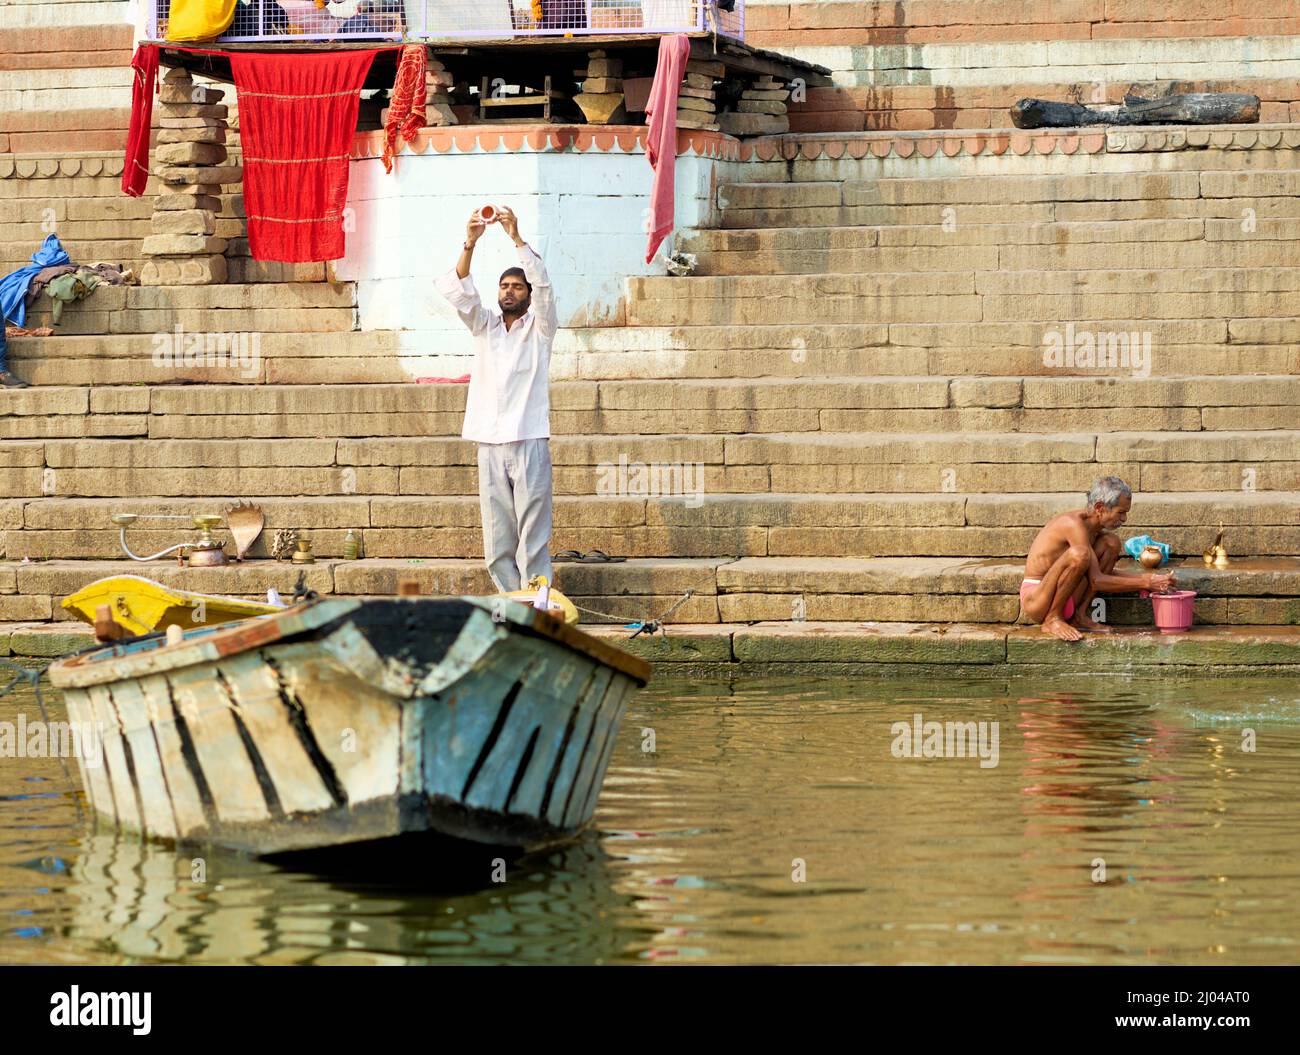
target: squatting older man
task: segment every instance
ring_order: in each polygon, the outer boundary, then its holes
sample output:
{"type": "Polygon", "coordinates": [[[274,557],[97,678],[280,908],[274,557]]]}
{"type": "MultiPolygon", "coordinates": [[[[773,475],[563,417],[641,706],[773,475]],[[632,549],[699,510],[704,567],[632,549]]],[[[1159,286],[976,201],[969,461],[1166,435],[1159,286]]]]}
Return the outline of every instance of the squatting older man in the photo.
{"type": "Polygon", "coordinates": [[[1146,590],[1161,592],[1173,589],[1173,574],[1156,572],[1133,575],[1114,575],[1113,570],[1123,545],[1113,530],[1125,523],[1132,504],[1132,490],[1123,480],[1112,475],[1096,479],[1088,493],[1086,508],[1061,514],[1048,521],[1030,547],[1020,591],[1021,609],[1030,619],[1041,624],[1045,633],[1066,641],[1080,640],[1083,631],[1109,632],[1110,628],[1091,619],[1084,613],[1096,593],[1119,593],[1146,590]]]}
{"type": "Polygon", "coordinates": [[[521,267],[508,268],[498,279],[498,312],[485,308],[469,275],[474,248],[488,226],[478,211],[469,219],[466,239],[455,268],[436,280],[436,286],[476,339],[462,437],[476,442],[485,557],[492,580],[501,592],[515,591],[537,574],[553,579],[549,547],[552,533],[552,466],[549,448],[549,359],[558,321],[553,291],[542,259],[520,238],[517,219],[511,209],[499,207],[493,220],[517,246],[521,267]]]}

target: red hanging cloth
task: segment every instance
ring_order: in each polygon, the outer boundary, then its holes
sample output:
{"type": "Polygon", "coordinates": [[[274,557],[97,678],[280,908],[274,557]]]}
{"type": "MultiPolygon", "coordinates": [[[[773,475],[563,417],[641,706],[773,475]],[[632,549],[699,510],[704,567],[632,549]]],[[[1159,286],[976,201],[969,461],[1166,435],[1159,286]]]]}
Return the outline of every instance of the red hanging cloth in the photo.
{"type": "Polygon", "coordinates": [[[130,196],[141,196],[149,178],[149,159],[152,111],[159,65],[159,48],[152,44],[143,44],[136,48],[132,61],[133,76],[131,117],[127,140],[121,187],[130,196]]]}
{"type": "Polygon", "coordinates": [[[401,56],[395,79],[386,123],[382,160],[386,173],[391,173],[393,168],[392,158],[398,152],[397,139],[399,131],[405,141],[410,142],[426,123],[426,49],[424,45],[407,45],[402,48],[401,56]]]}
{"type": "Polygon", "coordinates": [[[656,71],[647,105],[646,157],[654,172],[650,200],[649,239],[645,263],[650,263],[660,244],[674,228],[675,163],[677,154],[677,134],[676,117],[679,88],[686,72],[685,67],[690,54],[690,39],[684,35],[661,36],[656,71]]]}
{"type": "Polygon", "coordinates": [[[350,149],[356,127],[360,92],[376,52],[368,49],[314,54],[230,53],[230,62],[238,96],[244,175],[244,193],[250,253],[254,259],[287,262],[312,262],[338,259],[345,254],[343,211],[347,195],[350,149]]]}

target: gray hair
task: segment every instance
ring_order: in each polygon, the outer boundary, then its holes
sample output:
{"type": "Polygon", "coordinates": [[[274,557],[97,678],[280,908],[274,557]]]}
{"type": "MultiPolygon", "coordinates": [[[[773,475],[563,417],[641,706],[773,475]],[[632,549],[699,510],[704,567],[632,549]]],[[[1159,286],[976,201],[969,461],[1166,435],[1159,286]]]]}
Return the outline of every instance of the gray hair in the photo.
{"type": "Polygon", "coordinates": [[[1087,495],[1087,508],[1092,508],[1099,502],[1105,505],[1107,509],[1113,509],[1124,495],[1132,499],[1132,491],[1128,484],[1120,478],[1115,476],[1105,476],[1097,479],[1092,485],[1087,495]]]}

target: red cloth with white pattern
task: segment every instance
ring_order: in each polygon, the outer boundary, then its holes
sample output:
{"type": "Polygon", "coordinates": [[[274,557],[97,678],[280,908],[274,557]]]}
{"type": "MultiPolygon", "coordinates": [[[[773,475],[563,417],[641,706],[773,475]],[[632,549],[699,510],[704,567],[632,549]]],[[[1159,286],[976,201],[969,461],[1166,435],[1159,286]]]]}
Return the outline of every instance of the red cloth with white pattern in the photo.
{"type": "Polygon", "coordinates": [[[333,260],[345,255],[343,212],[347,195],[351,144],[355,135],[360,92],[376,53],[373,49],[302,54],[231,52],[230,61],[238,96],[244,176],[244,195],[250,254],[255,260],[306,262],[333,260]]]}
{"type": "Polygon", "coordinates": [[[387,173],[392,173],[394,156],[398,151],[397,138],[399,134],[409,143],[426,123],[426,47],[422,45],[404,45],[392,90],[386,122],[382,160],[387,173]]]}

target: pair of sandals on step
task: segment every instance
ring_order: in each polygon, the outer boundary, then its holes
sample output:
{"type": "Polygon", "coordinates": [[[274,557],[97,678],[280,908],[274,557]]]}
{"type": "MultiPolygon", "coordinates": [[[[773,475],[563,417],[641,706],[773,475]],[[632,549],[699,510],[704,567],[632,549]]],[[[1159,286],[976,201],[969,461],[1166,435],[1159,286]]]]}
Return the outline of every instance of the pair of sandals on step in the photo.
{"type": "Polygon", "coordinates": [[[622,556],[612,557],[601,550],[595,549],[583,553],[572,549],[567,549],[559,552],[552,557],[553,563],[561,563],[568,562],[602,564],[624,562],[627,558],[622,556]]]}

